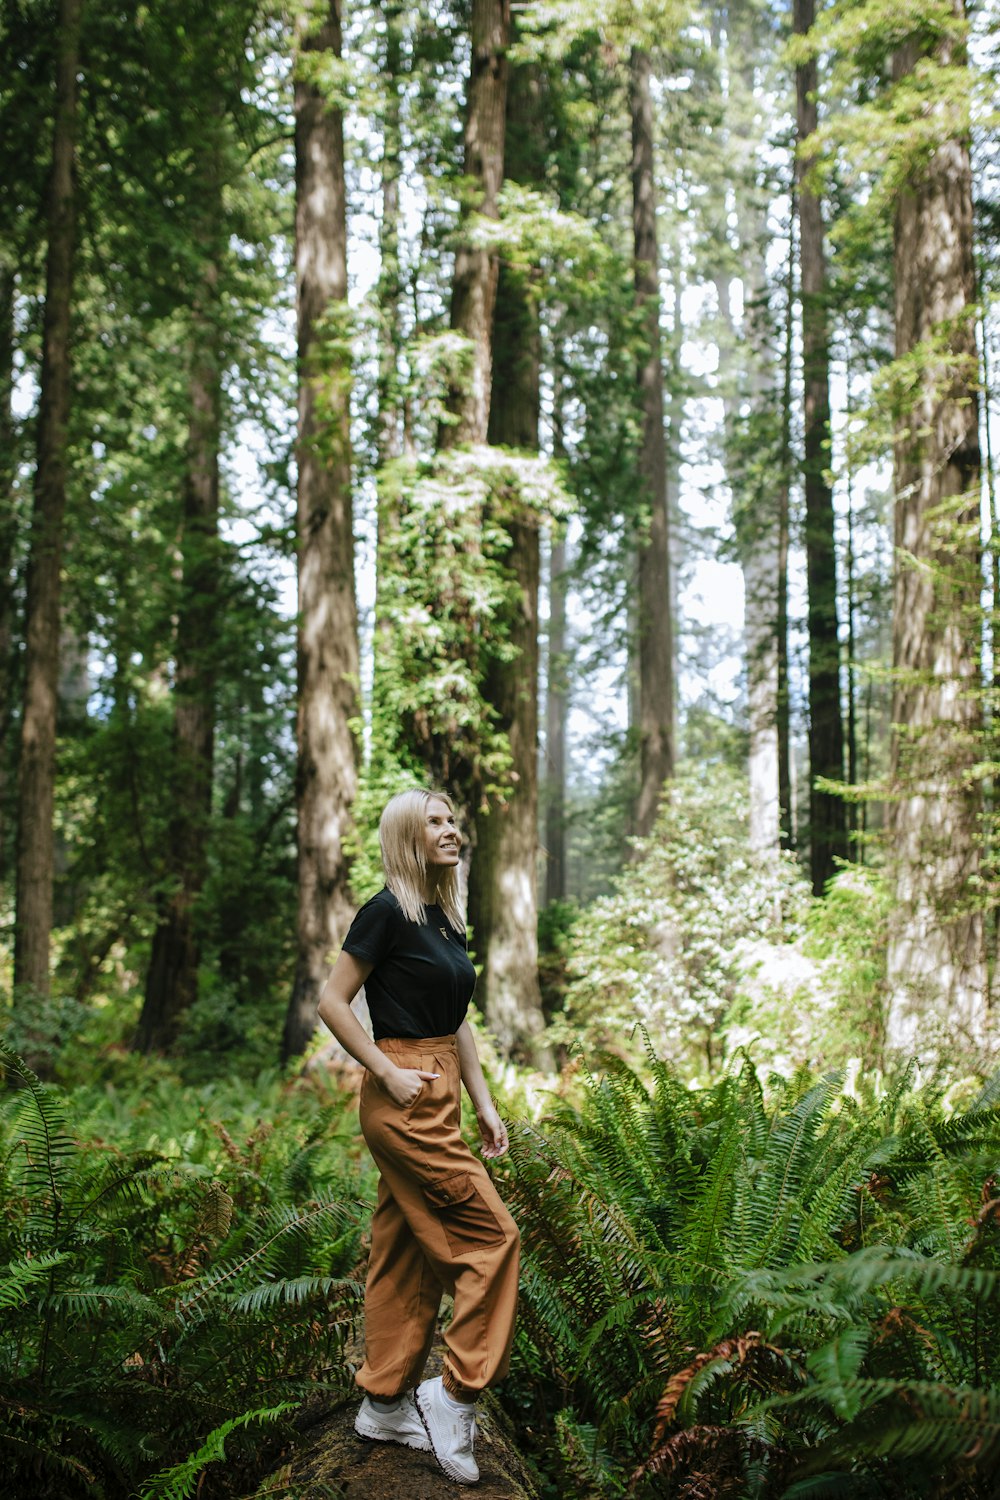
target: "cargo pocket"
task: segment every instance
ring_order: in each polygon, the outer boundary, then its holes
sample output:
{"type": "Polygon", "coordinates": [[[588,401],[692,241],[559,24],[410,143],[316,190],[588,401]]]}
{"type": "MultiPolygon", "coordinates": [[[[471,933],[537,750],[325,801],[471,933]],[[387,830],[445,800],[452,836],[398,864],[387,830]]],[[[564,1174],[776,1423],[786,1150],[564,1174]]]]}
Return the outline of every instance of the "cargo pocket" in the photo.
{"type": "Polygon", "coordinates": [[[424,1196],[439,1217],[452,1251],[457,1253],[502,1243],[505,1238],[505,1233],[492,1208],[478,1189],[473,1174],[459,1171],[424,1187],[424,1196]]]}

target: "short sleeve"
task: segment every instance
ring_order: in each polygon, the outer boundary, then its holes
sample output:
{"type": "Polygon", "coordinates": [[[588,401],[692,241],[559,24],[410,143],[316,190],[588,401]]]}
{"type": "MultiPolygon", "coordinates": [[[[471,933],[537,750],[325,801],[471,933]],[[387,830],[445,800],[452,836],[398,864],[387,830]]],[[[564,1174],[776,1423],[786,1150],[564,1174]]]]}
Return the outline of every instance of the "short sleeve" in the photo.
{"type": "Polygon", "coordinates": [[[343,950],[353,956],[375,964],[385,959],[393,950],[397,929],[397,907],[394,899],[388,891],[382,891],[360,908],[353,921],[343,944],[343,950]]]}

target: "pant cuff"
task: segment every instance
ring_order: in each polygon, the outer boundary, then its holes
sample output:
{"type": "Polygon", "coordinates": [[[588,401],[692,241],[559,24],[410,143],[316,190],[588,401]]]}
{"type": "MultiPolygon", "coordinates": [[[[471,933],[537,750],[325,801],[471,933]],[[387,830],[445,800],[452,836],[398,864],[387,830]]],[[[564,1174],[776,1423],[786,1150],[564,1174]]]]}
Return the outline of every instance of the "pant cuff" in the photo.
{"type": "Polygon", "coordinates": [[[466,1386],[459,1381],[446,1365],[442,1371],[442,1383],[444,1388],[454,1399],[467,1402],[476,1399],[482,1393],[479,1389],[466,1386]]]}

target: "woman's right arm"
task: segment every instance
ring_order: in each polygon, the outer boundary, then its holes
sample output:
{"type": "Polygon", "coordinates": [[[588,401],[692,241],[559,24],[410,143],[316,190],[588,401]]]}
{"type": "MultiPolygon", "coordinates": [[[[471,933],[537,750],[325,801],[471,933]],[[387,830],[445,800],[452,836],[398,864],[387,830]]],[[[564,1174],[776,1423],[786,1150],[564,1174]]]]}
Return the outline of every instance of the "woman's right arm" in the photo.
{"type": "Polygon", "coordinates": [[[397,1068],[369,1036],[351,1009],[351,1003],[371,972],[373,965],[342,950],[332,969],[319,1001],[318,1012],[320,1018],[348,1053],[371,1073],[385,1091],[396,1103],[405,1108],[414,1102],[425,1082],[438,1075],[414,1069],[397,1068]]]}

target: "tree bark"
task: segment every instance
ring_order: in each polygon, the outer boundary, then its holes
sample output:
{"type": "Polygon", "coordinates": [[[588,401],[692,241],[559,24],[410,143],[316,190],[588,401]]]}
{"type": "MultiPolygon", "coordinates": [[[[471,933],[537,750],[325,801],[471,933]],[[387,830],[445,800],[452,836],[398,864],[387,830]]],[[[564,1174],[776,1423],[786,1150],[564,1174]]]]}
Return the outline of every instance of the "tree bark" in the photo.
{"type": "MultiPolygon", "coordinates": [[[[477,809],[470,881],[470,914],[477,956],[482,966],[477,994],[490,1028],[505,1054],[548,1065],[550,1058],[536,1041],[544,1026],[538,971],[537,919],[538,805],[538,609],[540,565],[538,516],[525,504],[516,502],[512,513],[498,518],[510,539],[507,567],[515,586],[508,631],[512,660],[492,660],[483,691],[510,743],[512,786],[507,798],[477,809]]],[[[492,352],[492,384],[504,397],[492,405],[487,437],[491,444],[537,451],[539,438],[540,338],[538,316],[521,273],[500,267],[492,352]]],[[[522,182],[539,182],[544,163],[543,115],[538,70],[524,65],[511,73],[508,100],[507,158],[509,175],[522,182]]]]}
{"type": "MultiPolygon", "coordinates": [[[[888,953],[889,1001],[887,1043],[895,1049],[978,1046],[986,1026],[988,985],[982,913],[975,896],[980,867],[981,784],[970,774],[981,753],[981,705],[979,692],[980,482],[976,347],[972,310],[975,300],[969,141],[944,134],[930,157],[911,176],[897,200],[894,229],[896,357],[912,356],[927,340],[944,338],[947,353],[924,348],[914,405],[898,427],[895,450],[894,694],[889,829],[895,876],[895,902],[888,953]]],[[[894,79],[909,75],[925,51],[915,39],[894,54],[894,79]]],[[[967,67],[964,49],[946,36],[935,47],[936,62],[957,69],[967,67]]]]}
{"type": "Polygon", "coordinates": [[[8,779],[11,767],[8,751],[15,687],[14,656],[14,548],[17,529],[16,478],[16,454],[17,436],[12,403],[14,379],[14,302],[16,281],[13,264],[0,251],[0,882],[6,881],[8,866],[8,779]]]}
{"type": "Polygon", "coordinates": [[[48,207],[48,245],[34,501],[27,583],[25,679],[18,785],[19,816],[16,849],[16,908],[14,958],[14,991],[43,996],[49,993],[49,955],[53,894],[53,823],[60,619],[60,574],[66,494],[68,429],[71,398],[71,315],[77,210],[75,175],[79,60],[82,0],[60,0],[57,48],[56,101],[48,207]]]}
{"type": "Polygon", "coordinates": [[[399,227],[399,184],[402,167],[401,98],[401,25],[404,7],[390,0],[382,6],[386,27],[381,185],[382,211],[379,232],[380,273],[377,292],[380,324],[377,435],[377,517],[375,602],[374,677],[373,700],[380,701],[382,667],[391,647],[392,621],[386,618],[384,606],[385,561],[400,521],[398,486],[383,482],[381,470],[404,453],[406,422],[399,389],[400,359],[403,342],[401,322],[402,300],[399,227]]]}
{"type": "Polygon", "coordinates": [[[772,402],[774,381],[767,327],[767,212],[758,187],[758,162],[762,141],[754,97],[762,52],[759,18],[754,10],[731,4],[726,10],[724,65],[728,155],[731,167],[743,309],[739,327],[732,315],[727,274],[717,276],[720,307],[730,333],[736,377],[724,402],[727,434],[737,440],[737,461],[731,481],[737,547],[744,583],[744,642],[747,684],[749,842],[758,855],[779,848],[780,825],[778,704],[780,651],[778,632],[782,494],[780,473],[762,471],[746,452],[746,436],[739,437],[740,407],[747,411],[751,424],[765,420],[772,402]]]}
{"type": "Polygon", "coordinates": [[[552,543],[549,570],[549,621],[547,647],[545,833],[546,858],[545,873],[545,898],[547,903],[564,899],[567,891],[566,866],[566,722],[569,708],[566,663],[566,581],[567,553],[565,538],[559,534],[552,543]]]}
{"type": "MultiPolygon", "coordinates": [[[[351,724],[358,712],[359,647],[355,589],[350,434],[351,364],[345,320],[347,308],[346,199],[342,113],[313,85],[300,79],[295,86],[297,315],[299,376],[298,433],[298,585],[299,589],[297,767],[299,893],[296,973],[284,1030],[283,1058],[299,1055],[312,1037],[320,991],[353,912],[345,843],[357,781],[357,747],[351,724]]],[[[298,41],[302,51],[341,57],[341,4],[332,0],[307,15],[298,41]]]]}
{"type": "Polygon", "coordinates": [[[169,835],[168,869],[171,888],[161,896],[135,1045],[142,1052],[165,1051],[175,1042],[183,1017],[198,997],[197,907],[206,874],[206,852],[212,801],[216,681],[215,643],[219,624],[219,557],[218,553],[221,368],[218,285],[222,207],[220,166],[217,159],[210,167],[215,195],[203,233],[204,268],[191,319],[190,409],[183,497],[181,591],[175,645],[173,753],[173,807],[169,835]]]}
{"type": "Polygon", "coordinates": [[[792,442],[791,417],[794,334],[793,322],[796,206],[793,185],[789,224],[789,244],[786,283],[781,420],[780,474],[778,496],[776,578],[776,730],[778,757],[778,788],[780,845],[789,851],[796,847],[797,835],[793,813],[792,773],[791,769],[788,634],[788,567],[790,536],[790,504],[792,477],[792,442]]]}
{"type": "MultiPolygon", "coordinates": [[[[825,475],[830,463],[829,347],[827,319],[825,249],[821,202],[808,180],[808,163],[801,151],[817,128],[817,67],[814,60],[796,68],[797,134],[800,151],[797,161],[801,281],[804,402],[804,472],[809,654],[810,866],[813,892],[820,896],[847,849],[844,799],[816,787],[817,777],[841,781],[844,773],[844,739],[841,709],[836,554],[832,490],[825,475]]],[[[794,0],[794,31],[801,36],[808,32],[815,18],[815,0],[794,0]]]]}
{"type": "Polygon", "coordinates": [[[402,292],[399,227],[399,184],[402,167],[401,94],[402,41],[400,28],[405,7],[392,0],[382,5],[386,30],[384,82],[383,143],[381,174],[382,211],[379,232],[380,276],[378,287],[378,305],[381,322],[381,335],[379,348],[377,458],[379,468],[403,454],[403,424],[399,387],[399,363],[403,340],[400,320],[402,292]]]}
{"type": "MultiPolygon", "coordinates": [[[[508,67],[506,54],[510,25],[510,0],[472,0],[472,56],[464,139],[464,175],[473,185],[465,209],[466,223],[473,214],[498,219],[498,197],[504,173],[505,117],[508,67]]],[[[471,378],[452,384],[446,405],[452,420],[440,427],[439,448],[486,442],[489,420],[492,376],[492,334],[499,265],[498,257],[485,248],[476,248],[466,239],[459,243],[454,266],[450,322],[452,329],[465,335],[471,346],[471,378]]]]}
{"type": "Polygon", "coordinates": [[[640,779],[634,826],[640,837],[652,832],[665,783],[674,770],[672,642],[669,537],[661,350],[653,144],[653,117],[649,56],[638,47],[631,53],[629,98],[632,128],[632,185],[636,299],[644,318],[646,352],[638,371],[638,391],[642,414],[642,437],[639,466],[643,497],[649,508],[649,528],[638,549],[638,712],[640,779]]]}

